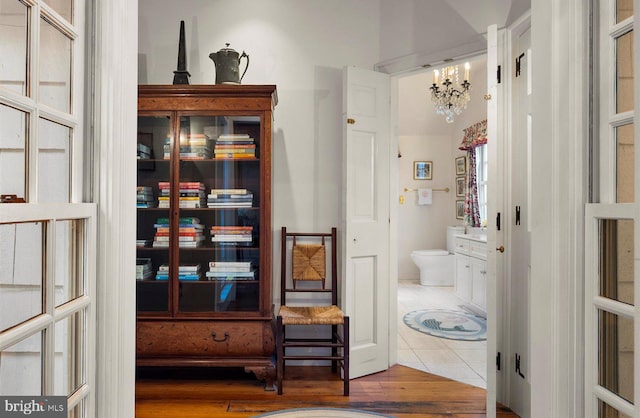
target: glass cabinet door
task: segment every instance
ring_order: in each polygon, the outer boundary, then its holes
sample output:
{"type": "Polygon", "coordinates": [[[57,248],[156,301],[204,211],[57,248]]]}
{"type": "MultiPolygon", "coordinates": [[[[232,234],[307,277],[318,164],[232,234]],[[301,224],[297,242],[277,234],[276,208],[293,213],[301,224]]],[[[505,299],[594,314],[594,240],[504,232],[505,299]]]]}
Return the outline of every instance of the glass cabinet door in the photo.
{"type": "Polygon", "coordinates": [[[179,156],[177,194],[177,204],[179,208],[178,235],[178,267],[177,272],[178,312],[240,312],[257,311],[259,307],[259,292],[260,174],[260,116],[218,116],[180,113],[178,120],[178,141],[173,144],[174,153],[179,156]]]}
{"type": "Polygon", "coordinates": [[[137,311],[143,312],[170,313],[170,285],[168,268],[170,260],[169,221],[170,217],[169,204],[170,161],[171,123],[170,114],[138,116],[137,151],[137,243],[136,277],[137,283],[137,311]]]}
{"type": "Polygon", "coordinates": [[[143,115],[138,117],[137,268],[137,310],[151,314],[238,312],[254,312],[260,309],[260,197],[261,183],[260,166],[261,116],[228,116],[199,113],[172,112],[168,114],[143,115]]]}

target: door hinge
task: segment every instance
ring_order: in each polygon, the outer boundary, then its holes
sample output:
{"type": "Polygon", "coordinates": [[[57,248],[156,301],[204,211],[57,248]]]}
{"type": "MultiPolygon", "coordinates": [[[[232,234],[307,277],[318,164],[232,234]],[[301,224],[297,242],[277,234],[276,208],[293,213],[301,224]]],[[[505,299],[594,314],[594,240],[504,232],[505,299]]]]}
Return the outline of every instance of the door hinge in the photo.
{"type": "Polygon", "coordinates": [[[497,67],[497,83],[500,84],[501,82],[501,67],[499,64],[497,67]]]}
{"type": "Polygon", "coordinates": [[[499,232],[501,229],[501,216],[500,212],[498,212],[496,218],[496,227],[499,232]]]}
{"type": "Polygon", "coordinates": [[[497,371],[500,371],[501,369],[501,352],[497,352],[496,361],[496,367],[497,371]]]}
{"type": "Polygon", "coordinates": [[[516,216],[515,217],[515,225],[520,225],[521,223],[521,208],[520,206],[516,206],[515,209],[516,216]]]}
{"type": "Polygon", "coordinates": [[[525,53],[521,53],[519,57],[516,58],[516,65],[515,76],[517,77],[520,75],[521,71],[521,61],[524,56],[525,56],[525,53]]]}
{"type": "Polygon", "coordinates": [[[519,354],[515,353],[515,371],[520,377],[524,379],[525,378],[524,374],[522,374],[520,367],[521,360],[521,356],[519,354]]]}

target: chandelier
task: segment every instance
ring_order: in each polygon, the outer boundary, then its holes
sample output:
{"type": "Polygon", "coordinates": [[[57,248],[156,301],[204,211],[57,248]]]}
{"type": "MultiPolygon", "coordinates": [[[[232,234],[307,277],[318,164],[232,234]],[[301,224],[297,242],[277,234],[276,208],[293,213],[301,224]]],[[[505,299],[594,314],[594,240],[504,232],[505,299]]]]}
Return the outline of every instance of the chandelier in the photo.
{"type": "Polygon", "coordinates": [[[434,70],[432,87],[430,87],[432,100],[437,114],[445,116],[447,124],[454,122],[454,115],[459,115],[466,108],[470,98],[470,91],[471,85],[469,81],[469,63],[465,63],[464,76],[462,83],[459,82],[459,75],[458,66],[451,66],[443,68],[441,76],[439,70],[434,70]],[[438,83],[440,77],[441,81],[440,86],[438,83]]]}

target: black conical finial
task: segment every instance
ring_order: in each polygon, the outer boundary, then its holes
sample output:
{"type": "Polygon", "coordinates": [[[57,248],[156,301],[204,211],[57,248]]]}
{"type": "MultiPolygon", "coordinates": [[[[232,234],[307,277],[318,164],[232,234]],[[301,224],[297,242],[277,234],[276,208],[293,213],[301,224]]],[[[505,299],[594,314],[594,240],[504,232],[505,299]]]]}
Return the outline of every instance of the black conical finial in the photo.
{"type": "Polygon", "coordinates": [[[179,49],[178,54],[177,69],[174,74],[173,84],[189,84],[188,76],[189,78],[190,76],[189,72],[186,69],[186,59],[185,40],[185,36],[184,21],[180,21],[180,26],[179,49]]]}

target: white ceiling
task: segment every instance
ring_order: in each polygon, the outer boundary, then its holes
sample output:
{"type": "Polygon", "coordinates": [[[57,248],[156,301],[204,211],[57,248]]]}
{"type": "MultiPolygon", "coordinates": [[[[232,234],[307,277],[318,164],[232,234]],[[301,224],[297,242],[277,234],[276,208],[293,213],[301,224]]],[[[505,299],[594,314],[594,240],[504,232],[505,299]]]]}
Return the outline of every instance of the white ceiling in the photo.
{"type": "Polygon", "coordinates": [[[530,9],[530,0],[381,0],[381,60],[376,67],[383,72],[394,73],[414,69],[426,64],[437,65],[448,59],[467,59],[486,49],[486,41],[485,37],[488,26],[495,24],[498,28],[507,27],[530,9]]]}

